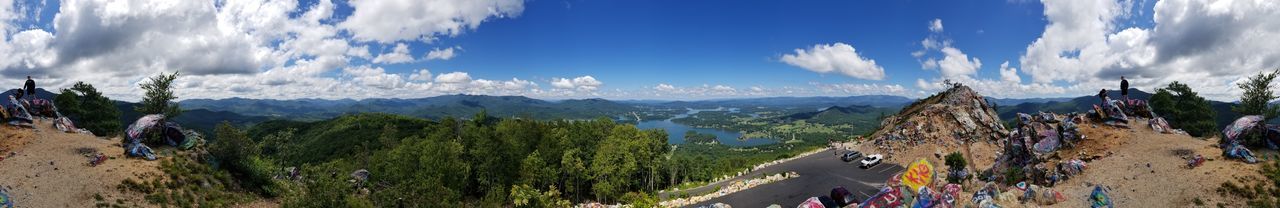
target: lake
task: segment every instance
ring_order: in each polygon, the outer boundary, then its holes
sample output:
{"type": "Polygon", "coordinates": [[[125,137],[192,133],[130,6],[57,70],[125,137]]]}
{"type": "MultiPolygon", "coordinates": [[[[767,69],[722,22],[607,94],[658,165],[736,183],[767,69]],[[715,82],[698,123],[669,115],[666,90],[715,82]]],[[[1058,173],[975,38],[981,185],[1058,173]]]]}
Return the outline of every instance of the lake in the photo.
{"type": "Polygon", "coordinates": [[[672,119],[683,118],[704,111],[721,111],[738,112],[738,108],[722,108],[712,109],[688,109],[686,113],[677,115],[672,118],[661,120],[652,120],[639,122],[636,126],[641,129],[664,129],[668,134],[668,144],[683,144],[685,139],[685,133],[690,130],[701,133],[715,135],[720,143],[731,146],[752,146],[777,143],[775,139],[755,138],[740,140],[741,134],[735,131],[727,131],[718,129],[704,128],[697,128],[682,124],[672,122],[672,119]]]}

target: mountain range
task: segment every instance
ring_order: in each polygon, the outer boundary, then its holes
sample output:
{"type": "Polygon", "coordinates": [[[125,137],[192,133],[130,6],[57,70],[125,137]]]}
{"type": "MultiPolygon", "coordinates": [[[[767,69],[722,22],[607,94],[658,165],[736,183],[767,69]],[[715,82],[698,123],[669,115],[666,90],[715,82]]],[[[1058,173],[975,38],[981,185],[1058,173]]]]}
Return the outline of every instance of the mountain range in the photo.
{"type": "MultiPolygon", "coordinates": [[[[349,114],[375,112],[433,119],[448,117],[468,118],[483,110],[491,116],[503,117],[518,116],[539,119],[591,119],[601,117],[611,117],[653,108],[777,107],[799,109],[818,109],[785,116],[781,119],[807,120],[829,122],[849,121],[845,117],[855,117],[860,118],[892,112],[916,100],[911,98],[887,95],[874,95],[839,97],[775,97],[724,99],[689,101],[634,100],[577,99],[561,100],[544,100],[518,96],[499,96],[458,94],[423,98],[406,99],[386,98],[355,100],[298,99],[288,100],[235,98],[221,99],[191,99],[178,102],[186,112],[173,120],[185,126],[208,132],[219,123],[226,121],[242,126],[250,125],[269,120],[280,119],[311,121],[327,119],[349,114]]],[[[1012,119],[1019,113],[1053,112],[1057,113],[1086,112],[1100,102],[1096,96],[1083,96],[1072,98],[1043,98],[1003,99],[987,97],[988,102],[994,104],[1002,121],[1012,119]]],[[[1217,114],[1215,121],[1221,128],[1240,115],[1230,110],[1233,103],[1210,101],[1217,114]]],[[[121,124],[128,125],[141,116],[132,109],[139,104],[116,100],[117,107],[122,113],[121,124]]],[[[1153,94],[1131,88],[1131,99],[1148,99],[1153,94]]],[[[37,90],[36,97],[51,100],[58,94],[41,88],[37,90]]],[[[0,91],[0,97],[13,94],[15,90],[0,91]]],[[[1119,92],[1109,91],[1109,97],[1119,98],[1119,92]]]]}

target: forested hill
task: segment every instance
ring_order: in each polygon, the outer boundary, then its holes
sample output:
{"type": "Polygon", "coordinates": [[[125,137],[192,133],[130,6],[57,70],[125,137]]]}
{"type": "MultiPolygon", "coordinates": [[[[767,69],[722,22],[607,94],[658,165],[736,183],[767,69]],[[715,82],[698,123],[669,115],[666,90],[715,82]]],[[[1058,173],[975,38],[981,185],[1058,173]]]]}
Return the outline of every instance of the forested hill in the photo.
{"type": "Polygon", "coordinates": [[[875,107],[863,105],[852,105],[850,106],[833,106],[817,111],[797,113],[777,118],[785,121],[804,120],[810,122],[830,125],[847,124],[852,124],[856,126],[878,126],[880,117],[894,114],[900,109],[896,108],[875,107]]]}
{"type": "MultiPolygon", "coordinates": [[[[387,114],[353,114],[315,122],[275,120],[262,123],[244,131],[219,126],[216,136],[220,140],[241,141],[235,145],[216,147],[214,149],[232,148],[231,152],[244,155],[222,156],[252,162],[238,173],[251,182],[271,175],[266,173],[285,167],[298,167],[302,169],[304,191],[286,197],[284,206],[317,207],[343,207],[350,204],[371,204],[379,207],[400,204],[429,204],[444,207],[499,207],[532,193],[538,206],[563,207],[569,203],[590,200],[654,205],[653,192],[672,186],[672,178],[695,178],[704,171],[685,170],[677,173],[669,170],[667,134],[660,130],[641,130],[632,125],[616,123],[608,119],[581,121],[546,121],[516,118],[491,117],[482,113],[465,119],[449,118],[434,120],[387,114]],[[371,175],[368,182],[368,197],[340,197],[354,195],[357,190],[337,187],[349,187],[344,175],[360,169],[368,170],[371,175]]],[[[257,183],[267,190],[279,188],[273,183],[257,183]]]]}
{"type": "Polygon", "coordinates": [[[290,100],[273,100],[234,98],[214,100],[208,99],[193,99],[179,102],[184,109],[210,109],[223,110],[245,115],[279,117],[300,120],[321,120],[354,113],[386,113],[425,118],[438,119],[446,117],[468,117],[485,109],[489,115],[500,117],[516,116],[539,119],[590,119],[603,116],[610,117],[638,110],[635,106],[601,99],[592,99],[548,101],[519,96],[455,95],[444,95],[435,97],[408,99],[387,99],[383,98],[358,100],[345,99],[339,100],[306,99],[290,100]]]}
{"type": "MultiPolygon", "coordinates": [[[[272,119],[270,117],[260,116],[247,116],[225,111],[216,111],[205,109],[185,109],[182,114],[170,120],[186,128],[194,129],[205,134],[211,134],[217,125],[225,121],[237,126],[243,127],[252,125],[272,119]]],[[[121,101],[115,101],[115,105],[121,114],[119,120],[125,129],[143,115],[133,109],[140,104],[121,101]]]]}

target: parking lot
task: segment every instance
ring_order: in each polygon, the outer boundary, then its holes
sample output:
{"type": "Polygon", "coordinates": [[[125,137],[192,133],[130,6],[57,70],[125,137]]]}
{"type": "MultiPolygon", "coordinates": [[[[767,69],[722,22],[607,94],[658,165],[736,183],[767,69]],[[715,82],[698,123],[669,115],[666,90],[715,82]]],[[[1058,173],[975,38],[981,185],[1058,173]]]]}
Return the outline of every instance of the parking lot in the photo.
{"type": "Polygon", "coordinates": [[[691,206],[695,207],[717,203],[723,203],[736,207],[763,207],[773,204],[777,204],[783,207],[793,207],[810,197],[828,195],[833,187],[843,186],[855,195],[860,202],[878,192],[878,188],[891,176],[903,170],[902,166],[891,164],[882,164],[866,169],[859,168],[857,160],[850,162],[844,162],[830,152],[822,152],[755,171],[755,173],[768,174],[792,171],[798,173],[800,177],[780,181],[758,186],[753,188],[719,197],[691,206]]]}

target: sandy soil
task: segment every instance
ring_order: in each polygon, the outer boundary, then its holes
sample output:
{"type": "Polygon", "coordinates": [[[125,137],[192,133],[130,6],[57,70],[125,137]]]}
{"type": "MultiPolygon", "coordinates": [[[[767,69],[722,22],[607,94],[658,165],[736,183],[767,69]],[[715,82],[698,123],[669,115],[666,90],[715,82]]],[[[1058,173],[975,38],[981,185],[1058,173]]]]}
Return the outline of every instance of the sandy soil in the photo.
{"type": "Polygon", "coordinates": [[[0,127],[0,153],[5,157],[0,163],[0,185],[7,189],[17,207],[93,207],[98,201],[93,196],[98,193],[106,200],[102,202],[114,204],[117,199],[122,200],[127,207],[148,206],[140,194],[122,194],[115,187],[128,177],[138,181],[145,177],[160,176],[157,162],[148,161],[123,157],[123,150],[119,145],[119,138],[102,139],[89,135],[59,132],[52,128],[51,123],[47,121],[37,121],[35,129],[6,126],[0,127]],[[105,163],[96,167],[88,166],[89,158],[80,152],[90,150],[101,152],[110,157],[105,163]]]}
{"type": "MultiPolygon", "coordinates": [[[[1132,129],[1117,128],[1098,124],[1089,123],[1081,125],[1081,131],[1087,138],[1075,148],[1058,152],[1062,157],[1097,156],[1087,167],[1083,173],[1052,188],[1063,193],[1067,200],[1049,207],[1089,207],[1087,197],[1097,183],[1112,189],[1110,195],[1118,207],[1195,207],[1193,200],[1199,197],[1207,207],[1215,207],[1217,203],[1222,203],[1227,207],[1244,207],[1243,200],[1223,197],[1215,191],[1226,181],[1238,183],[1247,178],[1262,178],[1258,171],[1260,165],[1224,159],[1216,145],[1217,138],[1202,139],[1184,135],[1155,133],[1147,125],[1146,120],[1135,121],[1132,129]],[[1207,160],[1203,166],[1192,169],[1186,167],[1186,160],[1182,157],[1189,153],[1203,155],[1207,160]]],[[[886,162],[905,166],[916,158],[926,158],[941,170],[946,168],[934,154],[940,150],[945,154],[947,149],[955,149],[932,144],[926,144],[896,153],[886,162]]],[[[989,168],[999,148],[993,145],[979,143],[970,145],[971,158],[979,169],[989,168]]],[[[968,185],[957,205],[965,205],[980,184],[975,183],[968,185]]],[[[1034,203],[1021,204],[1011,201],[996,201],[1004,207],[1038,207],[1034,203]]],[[[1261,158],[1272,158],[1276,151],[1256,151],[1261,158]]],[[[853,147],[860,150],[875,151],[870,147],[853,147]]]]}
{"type": "Polygon", "coordinates": [[[1239,177],[1261,177],[1259,164],[1248,164],[1237,160],[1225,159],[1221,154],[1221,149],[1216,147],[1217,138],[1203,139],[1183,135],[1155,133],[1148,127],[1146,120],[1132,122],[1138,124],[1132,129],[1122,129],[1098,125],[1082,125],[1082,131],[1089,139],[1082,142],[1082,148],[1105,155],[1107,150],[1113,154],[1090,162],[1083,174],[1064,183],[1055,188],[1068,195],[1068,200],[1060,207],[1087,207],[1086,197],[1092,190],[1092,184],[1101,184],[1112,188],[1111,196],[1119,207],[1194,207],[1193,200],[1198,197],[1211,207],[1218,203],[1223,203],[1228,207],[1239,207],[1244,205],[1242,200],[1225,198],[1215,191],[1223,183],[1229,181],[1240,183],[1239,177]],[[1192,169],[1186,167],[1186,161],[1179,152],[1188,151],[1204,156],[1206,160],[1203,166],[1192,169]]]}

